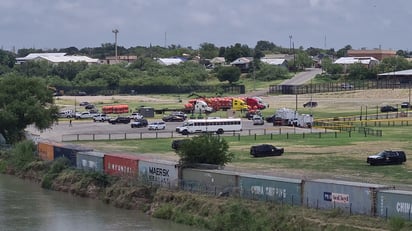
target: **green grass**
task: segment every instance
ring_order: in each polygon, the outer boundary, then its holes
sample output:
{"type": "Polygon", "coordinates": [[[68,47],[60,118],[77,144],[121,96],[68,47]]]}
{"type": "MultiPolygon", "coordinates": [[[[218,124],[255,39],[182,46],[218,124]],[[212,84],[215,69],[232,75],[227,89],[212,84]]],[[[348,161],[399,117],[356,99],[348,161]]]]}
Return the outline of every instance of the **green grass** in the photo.
{"type": "MultiPolygon", "coordinates": [[[[347,132],[329,133],[320,133],[305,134],[304,139],[302,134],[291,134],[251,136],[224,136],[223,138],[228,141],[230,149],[235,155],[231,165],[260,170],[271,169],[281,169],[293,172],[297,170],[318,173],[322,172],[324,177],[354,178],[376,183],[399,184],[412,184],[412,166],[407,162],[402,165],[378,166],[370,166],[366,164],[366,156],[385,149],[403,149],[407,154],[412,152],[412,143],[408,142],[412,139],[411,126],[396,126],[394,127],[375,127],[383,130],[383,136],[379,137],[370,135],[366,136],[362,133],[352,132],[351,137],[347,132]],[[268,143],[285,148],[285,153],[279,157],[253,158],[249,153],[250,145],[268,143]]],[[[98,147],[110,147],[117,151],[125,151],[130,153],[143,154],[149,153],[161,156],[171,156],[176,155],[171,147],[172,138],[162,139],[127,140],[117,141],[98,141],[91,143],[85,143],[98,147]]]]}

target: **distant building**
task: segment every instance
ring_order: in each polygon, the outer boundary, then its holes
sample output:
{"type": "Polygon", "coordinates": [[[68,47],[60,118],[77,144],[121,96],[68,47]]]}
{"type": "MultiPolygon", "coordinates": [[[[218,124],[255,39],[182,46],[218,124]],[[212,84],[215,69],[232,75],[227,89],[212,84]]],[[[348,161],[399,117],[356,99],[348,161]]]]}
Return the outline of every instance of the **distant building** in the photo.
{"type": "Polygon", "coordinates": [[[385,80],[388,82],[395,84],[406,84],[410,85],[412,82],[412,69],[410,69],[408,70],[396,71],[378,74],[378,79],[385,80]]]}
{"type": "Polygon", "coordinates": [[[240,58],[239,58],[230,63],[230,65],[238,67],[241,71],[242,72],[248,72],[250,68],[253,63],[252,64],[253,58],[251,57],[242,57],[240,58]]]}
{"type": "Polygon", "coordinates": [[[263,63],[269,64],[270,65],[274,65],[287,68],[288,66],[288,61],[286,59],[276,58],[262,58],[259,60],[263,63]]]}
{"type": "Polygon", "coordinates": [[[335,63],[333,64],[338,64],[343,66],[344,68],[344,73],[346,73],[348,68],[348,66],[355,64],[360,63],[366,67],[366,68],[370,69],[376,65],[379,64],[379,60],[373,57],[342,57],[333,62],[335,63]]]}
{"type": "Polygon", "coordinates": [[[391,57],[395,57],[396,55],[396,51],[388,50],[384,50],[378,49],[370,50],[362,49],[360,50],[348,50],[347,52],[347,56],[350,57],[373,57],[378,60],[381,61],[385,58],[391,57]]]}
{"type": "Polygon", "coordinates": [[[172,65],[176,65],[181,63],[185,61],[184,60],[180,58],[157,58],[156,60],[159,64],[167,66],[172,65]]]}
{"type": "Polygon", "coordinates": [[[55,64],[67,62],[86,62],[90,64],[98,64],[99,60],[98,59],[94,59],[86,56],[78,56],[66,55],[66,53],[32,53],[24,57],[22,57],[16,58],[16,64],[21,64],[28,61],[44,60],[48,62],[49,63],[55,64]]]}
{"type": "Polygon", "coordinates": [[[136,61],[137,60],[137,56],[133,55],[121,55],[123,56],[118,56],[116,60],[116,56],[109,56],[104,59],[105,60],[100,60],[100,63],[103,64],[117,64],[123,62],[132,63],[136,61]]]}

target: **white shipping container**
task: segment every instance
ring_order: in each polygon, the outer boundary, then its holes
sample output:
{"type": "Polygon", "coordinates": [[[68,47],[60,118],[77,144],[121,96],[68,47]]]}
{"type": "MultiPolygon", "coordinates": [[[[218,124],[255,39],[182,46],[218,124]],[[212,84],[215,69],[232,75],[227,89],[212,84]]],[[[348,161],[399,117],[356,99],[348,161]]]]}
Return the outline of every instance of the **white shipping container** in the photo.
{"type": "Polygon", "coordinates": [[[159,185],[163,187],[174,188],[178,187],[178,172],[179,168],[177,162],[160,160],[139,160],[138,166],[139,172],[139,178],[144,181],[151,184],[159,185]]]}
{"type": "Polygon", "coordinates": [[[376,193],[380,190],[387,189],[391,189],[392,187],[385,185],[364,183],[326,179],[316,179],[314,180],[309,180],[304,182],[304,194],[303,203],[312,208],[321,209],[329,209],[340,208],[352,214],[376,215],[376,193]]]}

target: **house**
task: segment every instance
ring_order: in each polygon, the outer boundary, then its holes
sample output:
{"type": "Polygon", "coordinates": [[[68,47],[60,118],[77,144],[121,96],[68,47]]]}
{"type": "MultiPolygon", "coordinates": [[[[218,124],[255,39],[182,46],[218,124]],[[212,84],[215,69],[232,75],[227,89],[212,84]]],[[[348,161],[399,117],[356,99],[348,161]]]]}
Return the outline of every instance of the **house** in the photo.
{"type": "Polygon", "coordinates": [[[350,57],[372,57],[380,61],[381,61],[385,58],[391,57],[395,57],[396,55],[396,51],[390,50],[373,49],[373,50],[362,49],[360,50],[348,50],[347,52],[347,56],[350,57]]]}
{"type": "Polygon", "coordinates": [[[347,71],[348,66],[358,63],[359,63],[363,64],[366,68],[370,69],[376,65],[379,64],[379,60],[373,57],[342,57],[333,62],[335,63],[333,64],[338,64],[343,66],[344,68],[344,73],[348,72],[347,71]]]}
{"type": "Polygon", "coordinates": [[[241,71],[242,72],[248,72],[250,68],[253,64],[253,58],[251,57],[243,57],[239,58],[230,63],[230,65],[238,67],[241,71]]]}
{"type": "Polygon", "coordinates": [[[288,66],[288,61],[286,59],[274,58],[262,58],[259,60],[263,63],[271,65],[274,65],[287,68],[288,66]]]}
{"type": "Polygon", "coordinates": [[[156,59],[159,64],[167,66],[172,65],[176,65],[181,63],[185,60],[183,60],[180,58],[158,58],[156,59]]]}
{"type": "Polygon", "coordinates": [[[412,69],[407,70],[397,71],[396,71],[378,74],[378,79],[384,80],[383,79],[387,80],[387,82],[390,82],[396,84],[406,84],[410,85],[412,82],[412,69]]]}
{"type": "Polygon", "coordinates": [[[66,53],[31,53],[24,57],[16,58],[16,64],[21,64],[28,61],[32,61],[43,60],[49,62],[47,63],[55,64],[67,62],[86,62],[90,64],[95,64],[99,63],[99,59],[95,59],[85,56],[80,56],[66,55],[66,53]]]}
{"type": "Polygon", "coordinates": [[[216,57],[212,59],[211,58],[210,63],[213,64],[215,66],[223,65],[227,62],[226,61],[224,57],[216,57]]]}
{"type": "Polygon", "coordinates": [[[111,56],[107,57],[103,60],[100,61],[101,64],[117,64],[123,62],[132,63],[136,61],[137,60],[137,56],[133,55],[123,55],[121,56],[117,56],[117,58],[116,60],[116,56],[111,56]]]}

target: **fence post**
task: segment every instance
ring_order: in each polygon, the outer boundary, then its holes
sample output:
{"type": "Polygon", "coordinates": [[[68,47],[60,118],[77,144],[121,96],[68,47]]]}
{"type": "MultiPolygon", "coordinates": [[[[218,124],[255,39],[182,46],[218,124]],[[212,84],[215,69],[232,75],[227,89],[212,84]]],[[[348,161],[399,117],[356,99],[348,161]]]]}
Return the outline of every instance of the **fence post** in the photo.
{"type": "Polygon", "coordinates": [[[254,135],[254,140],[258,139],[257,138],[257,135],[255,133],[254,135]]]}
{"type": "Polygon", "coordinates": [[[335,132],[335,138],[337,138],[337,132],[335,132]]]}
{"type": "Polygon", "coordinates": [[[109,133],[109,140],[111,140],[111,133],[109,133]]]}
{"type": "Polygon", "coordinates": [[[240,132],[238,135],[238,141],[240,141],[240,132]]]}
{"type": "Polygon", "coordinates": [[[126,141],[127,137],[127,133],[124,133],[124,138],[126,141]]]}

